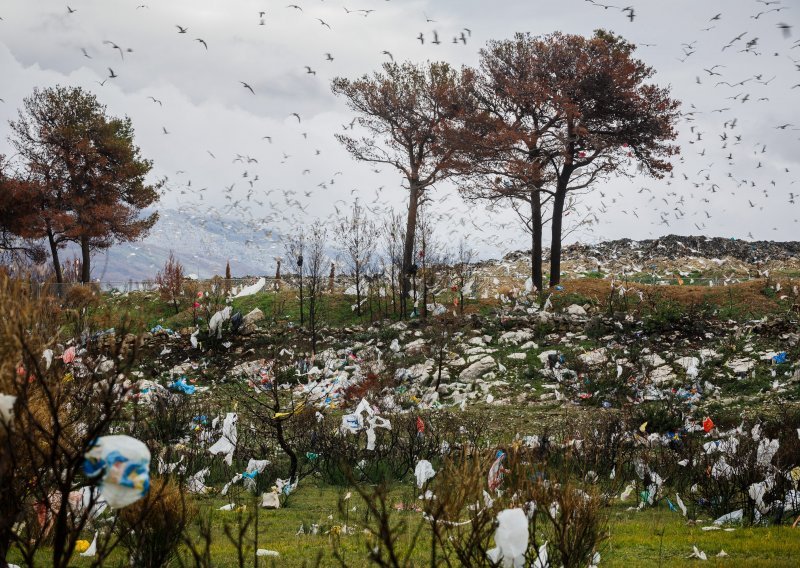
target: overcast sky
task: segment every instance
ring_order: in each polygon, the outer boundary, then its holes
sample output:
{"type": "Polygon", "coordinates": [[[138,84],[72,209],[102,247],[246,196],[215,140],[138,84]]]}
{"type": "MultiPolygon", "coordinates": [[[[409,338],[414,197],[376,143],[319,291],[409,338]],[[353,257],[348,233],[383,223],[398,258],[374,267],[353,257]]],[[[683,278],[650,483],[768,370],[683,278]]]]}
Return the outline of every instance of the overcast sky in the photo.
{"type": "MultiPolygon", "coordinates": [[[[287,232],[297,220],[325,219],[358,195],[366,205],[405,207],[405,194],[396,171],[355,162],[333,138],[354,117],[329,90],[334,76],[355,77],[375,70],[392,55],[396,61],[444,60],[456,65],[477,65],[479,49],[490,39],[510,38],[514,32],[591,34],[595,28],[611,29],[639,45],[637,55],[657,70],[654,82],[669,86],[693,120],[679,124],[682,155],[675,159],[674,178],[659,181],[646,178],[606,181],[582,199],[582,210],[597,213],[599,223],[570,235],[569,240],[594,241],[619,237],[648,238],[671,233],[776,240],[798,239],[800,210],[800,1],[684,0],[627,2],[607,8],[583,0],[490,2],[485,0],[228,0],[70,0],[66,3],[47,0],[2,0],[0,14],[0,153],[9,153],[7,123],[35,86],[76,85],[93,91],[111,114],[131,116],[142,155],[154,161],[153,177],[169,176],[168,191],[159,206],[196,212],[200,218],[219,215],[250,219],[253,231],[287,232]],[[629,5],[635,10],[633,22],[620,8],[629,5]],[[451,43],[467,28],[467,43],[451,43]],[[431,45],[435,29],[443,43],[431,45]],[[423,46],[416,38],[422,32],[427,37],[423,46]],[[109,79],[109,66],[118,77],[109,79]]],[[[436,187],[437,208],[453,218],[441,232],[452,240],[463,233],[487,256],[525,247],[528,241],[510,212],[489,215],[483,208],[465,206],[451,186],[436,187]]]]}

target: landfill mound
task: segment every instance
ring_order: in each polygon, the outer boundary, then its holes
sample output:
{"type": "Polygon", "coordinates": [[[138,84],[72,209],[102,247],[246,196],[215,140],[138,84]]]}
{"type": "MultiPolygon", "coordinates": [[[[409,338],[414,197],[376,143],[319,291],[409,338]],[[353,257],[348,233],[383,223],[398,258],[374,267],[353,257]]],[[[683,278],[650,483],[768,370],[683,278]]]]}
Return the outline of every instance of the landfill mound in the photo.
{"type": "MultiPolygon", "coordinates": [[[[663,237],[638,241],[626,238],[593,244],[577,243],[565,246],[562,251],[562,267],[566,273],[602,272],[607,274],[666,273],[686,274],[697,273],[704,275],[725,274],[739,276],[758,276],[771,271],[775,273],[793,273],[800,269],[800,242],[750,241],[717,237],[668,235],[663,237]]],[[[518,250],[505,255],[499,263],[528,263],[529,250],[518,250]]],[[[544,260],[549,263],[549,249],[544,249],[544,260]]]]}

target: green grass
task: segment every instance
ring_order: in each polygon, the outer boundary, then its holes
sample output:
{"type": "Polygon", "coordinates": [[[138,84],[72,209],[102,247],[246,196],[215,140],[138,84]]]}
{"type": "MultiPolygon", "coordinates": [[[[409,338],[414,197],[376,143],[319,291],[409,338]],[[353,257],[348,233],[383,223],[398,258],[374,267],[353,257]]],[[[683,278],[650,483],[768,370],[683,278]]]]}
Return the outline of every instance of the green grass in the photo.
{"type": "Polygon", "coordinates": [[[684,518],[678,513],[670,512],[665,503],[658,508],[637,512],[628,512],[622,506],[613,508],[609,524],[610,538],[605,544],[601,566],[697,566],[699,561],[688,557],[694,545],[706,553],[711,565],[761,567],[797,566],[800,558],[800,539],[795,528],[786,527],[735,528],[734,532],[718,531],[703,531],[700,527],[709,524],[687,525],[684,518]],[[722,549],[730,556],[723,558],[715,557],[722,549]]]}
{"type": "MultiPolygon", "coordinates": [[[[734,531],[703,531],[699,528],[711,522],[688,525],[682,515],[670,511],[664,503],[656,508],[639,511],[627,511],[625,505],[615,505],[607,510],[609,537],[601,546],[601,566],[614,567],[641,566],[693,566],[699,561],[687,558],[694,545],[707,553],[711,566],[796,566],[800,555],[800,541],[797,530],[789,527],[745,528],[736,527],[734,531]],[[715,556],[723,549],[730,555],[724,559],[715,556]]],[[[347,518],[339,510],[339,502],[347,492],[347,488],[335,488],[307,480],[290,498],[288,507],[276,510],[259,510],[258,547],[276,551],[282,556],[274,563],[279,566],[301,566],[306,562],[311,566],[320,554],[322,567],[338,565],[333,556],[333,536],[329,533],[346,524],[352,528],[352,533],[338,537],[347,566],[358,567],[368,566],[366,555],[368,541],[363,531],[367,521],[364,505],[355,492],[347,503],[347,518]],[[319,535],[297,534],[302,524],[307,533],[313,523],[319,526],[319,535]]],[[[197,498],[202,513],[213,515],[212,553],[215,566],[223,568],[238,566],[236,546],[225,537],[225,524],[235,527],[238,513],[217,510],[228,501],[216,496],[197,498]]],[[[406,550],[410,544],[410,534],[420,521],[420,514],[412,512],[394,512],[395,521],[404,521],[408,529],[399,541],[400,550],[406,550]]],[[[426,567],[429,556],[429,537],[425,528],[413,554],[414,565],[426,567]]],[[[416,500],[417,489],[410,485],[396,485],[390,493],[392,502],[411,502],[416,500]]],[[[124,565],[124,551],[117,550],[108,565],[124,565]]],[[[249,551],[246,565],[252,565],[253,528],[248,533],[249,551]]],[[[76,555],[72,564],[77,567],[89,566],[92,562],[76,555]]],[[[271,559],[261,558],[258,566],[272,566],[271,559]]],[[[235,501],[253,507],[245,496],[235,501]]]]}

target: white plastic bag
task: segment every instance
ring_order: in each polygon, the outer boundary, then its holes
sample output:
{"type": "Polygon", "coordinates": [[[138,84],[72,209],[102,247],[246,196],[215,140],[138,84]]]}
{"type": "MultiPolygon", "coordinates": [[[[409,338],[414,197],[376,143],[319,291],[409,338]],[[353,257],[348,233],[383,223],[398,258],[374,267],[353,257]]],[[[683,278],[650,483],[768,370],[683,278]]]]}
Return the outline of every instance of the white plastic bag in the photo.
{"type": "Polygon", "coordinates": [[[502,561],[503,568],[523,568],[525,564],[525,554],[527,550],[529,541],[528,520],[522,508],[502,510],[497,517],[499,525],[495,532],[494,538],[496,547],[486,553],[492,561],[496,563],[502,561]]]}
{"type": "Polygon", "coordinates": [[[101,494],[111,508],[116,509],[132,504],[146,495],[149,489],[150,479],[149,471],[151,455],[146,445],[137,439],[124,435],[112,435],[98,438],[93,446],[84,456],[84,471],[89,478],[101,477],[99,487],[101,494]]]}
{"type": "Polygon", "coordinates": [[[212,454],[225,454],[225,460],[228,465],[232,465],[232,459],[238,438],[236,425],[238,418],[236,413],[227,413],[222,426],[222,435],[219,440],[207,449],[212,454]]]}
{"type": "Polygon", "coordinates": [[[426,460],[420,460],[415,467],[415,475],[417,482],[417,486],[421,489],[427,481],[434,477],[436,473],[431,463],[426,460]]]}

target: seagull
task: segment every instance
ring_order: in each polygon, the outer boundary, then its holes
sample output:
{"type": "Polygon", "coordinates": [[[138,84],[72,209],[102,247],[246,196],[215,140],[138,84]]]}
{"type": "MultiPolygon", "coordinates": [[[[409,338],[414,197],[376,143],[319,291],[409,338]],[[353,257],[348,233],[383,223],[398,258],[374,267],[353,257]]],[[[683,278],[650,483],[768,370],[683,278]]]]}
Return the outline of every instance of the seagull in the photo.
{"type": "Polygon", "coordinates": [[[188,29],[179,25],[175,25],[178,29],[180,34],[184,34],[187,33],[188,29]]]}
{"type": "Polygon", "coordinates": [[[85,57],[91,59],[92,57],[90,56],[85,48],[81,48],[82,52],[84,56],[85,57]]]}
{"type": "Polygon", "coordinates": [[[301,118],[299,114],[297,113],[291,113],[290,116],[293,116],[297,118],[299,124],[301,122],[301,118]]]}
{"type": "Polygon", "coordinates": [[[68,13],[71,14],[76,12],[77,10],[72,8],[68,5],[67,4],[68,13]]]}
{"type": "Polygon", "coordinates": [[[305,66],[306,72],[308,74],[316,75],[316,71],[312,70],[309,66],[305,66]]]}
{"type": "Polygon", "coordinates": [[[441,43],[440,39],[439,41],[438,33],[435,29],[433,32],[434,36],[434,41],[433,39],[432,43],[437,45],[441,43]]]}
{"type": "Polygon", "coordinates": [[[387,55],[393,62],[394,60],[393,56],[389,51],[385,50],[381,52],[383,53],[381,54],[387,55]]]}
{"type": "Polygon", "coordinates": [[[207,43],[204,40],[200,38],[197,38],[194,40],[200,43],[204,46],[207,51],[208,49],[207,43]]]}
{"type": "Polygon", "coordinates": [[[162,101],[161,101],[157,99],[152,96],[148,96],[149,99],[163,107],[162,101]]]}
{"type": "Polygon", "coordinates": [[[328,61],[333,61],[334,59],[330,53],[325,53],[326,59],[328,61]]]}
{"type": "Polygon", "coordinates": [[[240,81],[240,82],[244,87],[245,88],[251,91],[252,94],[255,94],[254,91],[250,85],[244,82],[240,81]]]}
{"type": "Polygon", "coordinates": [[[417,39],[422,43],[420,44],[424,44],[424,35],[421,31],[420,33],[417,37],[417,39]]]}
{"type": "MultiPolygon", "coordinates": [[[[122,48],[113,42],[106,40],[102,42],[105,45],[109,45],[114,49],[120,50],[119,51],[122,59],[124,60],[124,54],[122,48]]],[[[127,51],[131,52],[130,47],[127,51]]]]}
{"type": "Polygon", "coordinates": [[[302,12],[303,11],[301,7],[297,5],[293,4],[292,5],[288,5],[287,8],[294,8],[302,12]]]}
{"type": "Polygon", "coordinates": [[[116,75],[113,69],[109,67],[108,69],[110,74],[109,77],[110,78],[116,78],[119,76],[117,75],[116,75]]]}
{"type": "Polygon", "coordinates": [[[321,25],[329,28],[330,29],[331,29],[330,25],[326,23],[326,22],[321,19],[317,18],[317,19],[321,24],[321,25]]]}

